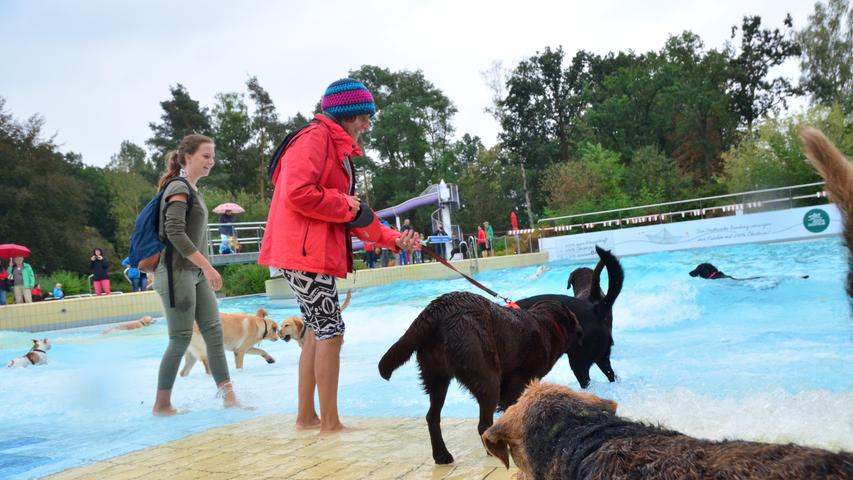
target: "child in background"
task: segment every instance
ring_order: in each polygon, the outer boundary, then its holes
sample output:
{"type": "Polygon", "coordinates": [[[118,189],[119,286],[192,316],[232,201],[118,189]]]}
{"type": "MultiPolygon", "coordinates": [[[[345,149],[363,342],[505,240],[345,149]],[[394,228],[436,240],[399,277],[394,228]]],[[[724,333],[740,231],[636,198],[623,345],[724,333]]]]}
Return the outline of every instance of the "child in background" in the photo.
{"type": "Polygon", "coordinates": [[[57,283],[54,288],[52,294],[53,298],[56,300],[62,299],[64,298],[64,294],[62,290],[62,285],[61,283],[57,283]]]}

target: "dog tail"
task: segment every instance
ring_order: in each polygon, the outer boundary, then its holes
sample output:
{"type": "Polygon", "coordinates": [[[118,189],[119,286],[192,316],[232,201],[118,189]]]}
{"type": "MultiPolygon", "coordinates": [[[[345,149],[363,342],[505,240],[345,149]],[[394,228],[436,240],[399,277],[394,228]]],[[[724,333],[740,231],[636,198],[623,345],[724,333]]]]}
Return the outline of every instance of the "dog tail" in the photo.
{"type": "Polygon", "coordinates": [[[593,272],[593,277],[592,284],[590,290],[590,299],[591,303],[597,303],[601,302],[604,296],[600,286],[600,276],[605,264],[604,258],[600,258],[593,272]]]}
{"type": "Polygon", "coordinates": [[[349,306],[351,298],[352,295],[351,290],[347,290],[345,300],[343,304],[340,308],[341,313],[342,312],[349,306]]]}
{"type": "Polygon", "coordinates": [[[381,359],[378,366],[380,374],[385,380],[390,380],[393,371],[406,363],[421,344],[423,339],[433,336],[438,323],[433,314],[433,310],[428,306],[424,311],[420,313],[400,339],[390,347],[381,359]]]}
{"type": "MultiPolygon", "coordinates": [[[[596,246],[596,251],[602,261],[606,267],[608,275],[608,290],[602,301],[595,306],[596,310],[600,317],[604,316],[609,312],[622,289],[624,278],[624,271],[618,259],[609,251],[596,246]]],[[[598,285],[597,277],[594,286],[598,285]]]]}
{"type": "MultiPolygon", "coordinates": [[[[849,250],[850,259],[853,260],[853,210],[853,165],[843,155],[819,130],[809,127],[805,127],[800,129],[800,136],[803,143],[805,155],[825,180],[830,199],[834,202],[842,214],[844,225],[844,238],[849,250]]],[[[853,299],[853,269],[848,274],[847,293],[853,299]]]]}

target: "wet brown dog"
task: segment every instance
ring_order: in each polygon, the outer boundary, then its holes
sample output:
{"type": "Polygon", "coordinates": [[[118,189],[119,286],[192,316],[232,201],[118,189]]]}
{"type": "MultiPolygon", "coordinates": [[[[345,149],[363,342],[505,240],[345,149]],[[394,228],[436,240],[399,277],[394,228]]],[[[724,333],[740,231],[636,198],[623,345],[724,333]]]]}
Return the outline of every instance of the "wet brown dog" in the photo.
{"type": "Polygon", "coordinates": [[[831,142],[819,131],[813,128],[802,128],[800,134],[806,156],[824,179],[830,198],[840,210],[844,221],[844,238],[849,251],[849,260],[850,266],[848,274],[847,289],[848,295],[853,302],[853,166],[831,142]]]}
{"type": "Polygon", "coordinates": [[[569,309],[557,302],[539,302],[526,311],[504,308],[481,296],[465,292],[455,292],[443,295],[432,302],[417,317],[405,333],[385,354],[379,362],[379,372],[384,379],[390,379],[392,372],[403,364],[416,352],[424,389],[431,399],[427,418],[434,461],[439,464],[452,463],[453,459],[443,440],[440,427],[440,415],[450,382],[454,378],[472,394],[478,403],[480,412],[478,430],[481,435],[492,423],[496,409],[504,410],[515,402],[529,381],[543,376],[549,372],[559,357],[574,347],[583,334],[577,319],[569,309]]]}
{"type": "MultiPolygon", "coordinates": [[[[269,364],[276,362],[266,351],[254,346],[263,340],[278,341],[278,326],[275,321],[267,317],[267,312],[262,308],[257,311],[256,315],[220,313],[223,335],[223,348],[234,352],[236,369],[243,369],[245,353],[262,356],[269,364]]],[[[192,338],[185,354],[185,364],[179,375],[187,377],[197,360],[201,360],[207,373],[210,374],[207,353],[206,344],[199,330],[198,325],[194,323],[192,338]]]]}
{"type": "Polygon", "coordinates": [[[673,431],[624,419],[615,415],[616,403],[591,394],[576,392],[566,387],[534,381],[512,407],[482,435],[485,446],[508,467],[510,453],[520,472],[518,479],[621,479],[652,480],[678,479],[683,480],[716,479],[801,479],[853,479],[853,453],[837,453],[790,444],[784,445],[742,441],[713,441],[698,439],[673,431]]]}
{"type": "MultiPolygon", "coordinates": [[[[306,331],[305,325],[303,317],[294,316],[289,318],[282,322],[279,332],[279,337],[286,342],[292,340],[296,340],[300,348],[303,346],[304,338],[306,331]]],[[[340,309],[341,313],[348,307],[352,296],[351,291],[347,291],[344,303],[343,304],[340,309]]]]}

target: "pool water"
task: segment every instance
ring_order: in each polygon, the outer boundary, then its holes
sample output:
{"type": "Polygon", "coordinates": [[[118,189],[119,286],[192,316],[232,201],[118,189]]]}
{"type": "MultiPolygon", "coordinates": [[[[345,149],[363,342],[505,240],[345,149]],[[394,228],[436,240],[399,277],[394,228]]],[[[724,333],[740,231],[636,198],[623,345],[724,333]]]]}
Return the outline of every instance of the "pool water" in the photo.
{"type": "MultiPolygon", "coordinates": [[[[838,237],[809,242],[751,245],[652,254],[621,259],[626,275],[623,291],[615,303],[613,365],[620,381],[612,384],[593,366],[591,391],[618,402],[621,415],[664,425],[696,436],[799,443],[834,449],[853,450],[853,321],[844,288],[848,257],[838,237]],[[711,262],[730,275],[763,278],[741,282],[692,278],[686,274],[701,262],[711,262]]],[[[103,335],[104,327],[39,333],[52,341],[48,366],[0,371],[0,478],[32,478],[169,441],[207,429],[263,415],[295,412],[299,346],[294,342],[265,342],[260,345],[277,360],[271,366],[258,356],[247,356],[244,371],[233,371],[233,356],[228,356],[236,388],[243,401],[258,408],[255,412],[223,410],[212,383],[200,363],[175,385],[174,404],[191,412],[170,419],[150,416],[159,362],[168,340],[164,320],[146,329],[103,335]]],[[[343,349],[339,400],[344,420],[349,416],[424,416],[429,404],[419,385],[414,360],[397,370],[389,383],[379,377],[376,366],[380,357],[434,297],[455,290],[478,291],[464,279],[399,283],[354,291],[350,307],[344,314],[347,330],[343,349]]],[[[504,295],[516,299],[535,294],[564,292],[570,270],[589,263],[550,262],[551,269],[535,279],[536,266],[481,273],[476,279],[504,295]]],[[[299,312],[294,301],[272,302],[263,295],[222,300],[222,312],[253,312],[262,306],[278,322],[299,312]]],[[[477,417],[477,405],[464,389],[451,388],[442,414],[446,417],[477,417]]],[[[0,361],[5,362],[26,352],[35,334],[0,331],[0,361]]],[[[564,357],[545,379],[578,388],[564,357]]]]}

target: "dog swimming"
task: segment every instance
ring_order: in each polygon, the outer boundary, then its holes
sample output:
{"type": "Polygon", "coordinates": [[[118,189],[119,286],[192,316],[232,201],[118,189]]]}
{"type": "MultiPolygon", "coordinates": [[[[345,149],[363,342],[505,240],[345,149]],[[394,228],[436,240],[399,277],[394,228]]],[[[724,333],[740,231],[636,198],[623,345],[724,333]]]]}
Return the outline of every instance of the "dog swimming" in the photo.
{"type": "MultiPolygon", "coordinates": [[[[690,277],[699,277],[705,279],[711,280],[728,279],[738,281],[743,281],[760,279],[765,277],[758,276],[743,278],[737,278],[726,274],[710,263],[701,263],[696,268],[689,272],[690,277]]],[[[808,279],[810,275],[802,275],[798,278],[808,279]]]]}
{"type": "Polygon", "coordinates": [[[33,339],[33,345],[29,352],[21,356],[10,361],[6,366],[10,368],[21,367],[28,367],[32,365],[41,365],[47,363],[47,356],[46,351],[50,349],[51,345],[47,338],[41,339],[33,339]]]}

